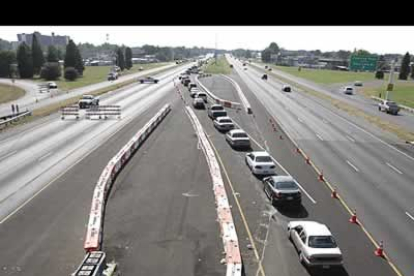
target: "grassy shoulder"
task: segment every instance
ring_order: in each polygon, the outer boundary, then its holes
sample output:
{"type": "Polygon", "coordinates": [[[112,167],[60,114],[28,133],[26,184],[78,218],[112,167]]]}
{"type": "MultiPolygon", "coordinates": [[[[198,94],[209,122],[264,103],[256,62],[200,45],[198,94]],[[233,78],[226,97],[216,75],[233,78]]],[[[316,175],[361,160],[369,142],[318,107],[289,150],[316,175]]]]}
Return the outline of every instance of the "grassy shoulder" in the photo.
{"type": "Polygon", "coordinates": [[[393,133],[403,140],[406,141],[414,141],[414,133],[406,130],[398,125],[383,120],[377,116],[370,115],[355,107],[342,101],[336,99],[328,95],[308,88],[273,73],[274,72],[268,72],[277,78],[296,87],[301,88],[297,91],[304,93],[306,93],[324,100],[328,102],[332,105],[339,109],[348,113],[348,114],[362,118],[380,128],[386,131],[393,133]]]}
{"type": "Polygon", "coordinates": [[[223,56],[221,56],[216,59],[218,60],[212,59],[211,59],[207,65],[205,67],[204,72],[210,74],[230,74],[231,72],[230,64],[228,63],[226,58],[223,56]]]}
{"type": "MultiPolygon", "coordinates": [[[[389,98],[398,103],[404,105],[414,108],[414,81],[397,81],[392,92],[389,92],[389,98]]],[[[381,86],[371,87],[363,87],[359,89],[366,97],[375,96],[379,97],[380,93],[382,98],[385,98],[385,92],[387,88],[387,84],[381,86]]]]}
{"type": "Polygon", "coordinates": [[[16,100],[17,99],[24,96],[26,92],[22,89],[14,85],[9,85],[1,83],[0,86],[0,103],[4,103],[16,100]]]}
{"type": "MultiPolygon", "coordinates": [[[[54,81],[57,85],[60,90],[70,90],[89,85],[101,82],[107,80],[107,76],[110,71],[111,66],[86,66],[83,75],[83,77],[79,78],[75,81],[67,81],[61,76],[60,80],[54,81]]],[[[167,65],[168,63],[150,63],[148,64],[136,64],[129,70],[124,70],[120,75],[126,75],[139,72],[139,68],[142,67],[144,71],[150,69],[167,65]]],[[[46,81],[42,79],[38,78],[33,80],[41,83],[46,81]]]]}

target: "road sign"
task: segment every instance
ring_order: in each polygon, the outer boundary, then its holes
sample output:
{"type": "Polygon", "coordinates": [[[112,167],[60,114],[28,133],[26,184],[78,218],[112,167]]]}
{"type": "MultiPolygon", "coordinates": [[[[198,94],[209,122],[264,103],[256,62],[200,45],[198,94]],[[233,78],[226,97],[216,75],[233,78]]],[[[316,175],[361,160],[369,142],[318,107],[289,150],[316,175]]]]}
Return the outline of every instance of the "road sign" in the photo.
{"type": "Polygon", "coordinates": [[[350,70],[352,71],[356,70],[365,71],[375,71],[377,66],[378,58],[378,56],[374,55],[352,55],[350,61],[350,70]]]}

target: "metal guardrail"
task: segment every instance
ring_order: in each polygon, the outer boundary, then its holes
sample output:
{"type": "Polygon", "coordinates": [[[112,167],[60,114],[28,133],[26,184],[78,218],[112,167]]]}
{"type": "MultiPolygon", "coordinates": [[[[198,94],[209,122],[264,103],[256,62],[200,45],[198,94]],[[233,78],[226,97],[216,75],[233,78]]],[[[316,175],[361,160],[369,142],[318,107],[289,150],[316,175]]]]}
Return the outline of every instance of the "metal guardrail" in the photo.
{"type": "MultiPolygon", "coordinates": [[[[32,112],[26,109],[26,111],[25,112],[21,112],[16,114],[10,118],[5,120],[6,121],[0,122],[0,126],[3,127],[7,126],[8,124],[18,120],[21,118],[32,115],[32,112]]],[[[9,117],[9,115],[8,116],[4,116],[1,118],[8,117],[9,117]]]]}

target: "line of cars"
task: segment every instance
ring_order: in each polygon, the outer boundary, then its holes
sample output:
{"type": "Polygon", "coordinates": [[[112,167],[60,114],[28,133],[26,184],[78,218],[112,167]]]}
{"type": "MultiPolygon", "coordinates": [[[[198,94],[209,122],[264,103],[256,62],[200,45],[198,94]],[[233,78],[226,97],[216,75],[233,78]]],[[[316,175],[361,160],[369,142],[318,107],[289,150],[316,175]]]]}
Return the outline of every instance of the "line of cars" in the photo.
{"type": "MultiPolygon", "coordinates": [[[[295,220],[288,223],[287,230],[289,239],[295,247],[299,255],[300,262],[307,267],[317,267],[328,268],[336,266],[342,266],[343,262],[343,255],[327,225],[314,221],[295,220]]],[[[296,180],[291,175],[276,175],[276,165],[269,153],[265,151],[250,151],[245,156],[245,160],[246,164],[253,174],[259,176],[263,176],[262,180],[264,192],[271,202],[273,206],[282,207],[292,207],[296,209],[300,209],[302,205],[302,194],[296,180]]],[[[219,131],[225,133],[225,138],[228,144],[233,148],[242,148],[251,150],[250,138],[244,130],[236,128],[235,124],[229,116],[223,106],[217,104],[213,104],[208,107],[207,114],[213,121],[214,127],[219,131]]]]}

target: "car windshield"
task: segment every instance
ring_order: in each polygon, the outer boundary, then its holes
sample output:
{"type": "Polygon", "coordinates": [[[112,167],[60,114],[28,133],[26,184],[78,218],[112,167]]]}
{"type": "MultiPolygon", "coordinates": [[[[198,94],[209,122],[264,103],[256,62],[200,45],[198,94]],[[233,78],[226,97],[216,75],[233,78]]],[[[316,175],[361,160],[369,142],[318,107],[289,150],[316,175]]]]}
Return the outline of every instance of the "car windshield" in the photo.
{"type": "Polygon", "coordinates": [[[331,236],[310,236],[309,239],[308,243],[309,247],[316,248],[336,248],[337,246],[335,241],[333,237],[331,236]]]}
{"type": "Polygon", "coordinates": [[[398,105],[394,102],[388,102],[387,104],[390,106],[395,106],[398,105]]]}
{"type": "Polygon", "coordinates": [[[291,181],[284,181],[282,182],[277,182],[273,185],[278,189],[285,190],[297,189],[297,186],[295,182],[291,181]]]}
{"type": "Polygon", "coordinates": [[[247,134],[243,133],[235,133],[234,132],[233,137],[238,138],[247,138],[248,137],[247,134]]]}
{"type": "Polygon", "coordinates": [[[221,106],[215,106],[211,107],[211,110],[221,110],[225,109],[221,106]]]}
{"type": "Polygon", "coordinates": [[[272,162],[272,159],[268,156],[260,156],[256,157],[256,162],[272,162]]]}
{"type": "Polygon", "coordinates": [[[221,118],[220,123],[231,123],[233,122],[229,119],[222,119],[221,118]]]}

